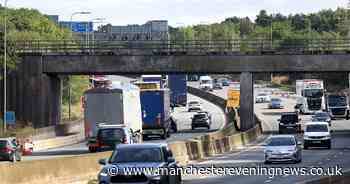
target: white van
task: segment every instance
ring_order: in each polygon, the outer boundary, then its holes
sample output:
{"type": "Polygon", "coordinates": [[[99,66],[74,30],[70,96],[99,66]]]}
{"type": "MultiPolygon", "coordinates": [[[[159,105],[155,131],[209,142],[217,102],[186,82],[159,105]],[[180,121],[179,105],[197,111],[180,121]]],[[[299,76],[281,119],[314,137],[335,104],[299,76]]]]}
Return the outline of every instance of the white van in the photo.
{"type": "Polygon", "coordinates": [[[213,79],[209,76],[201,76],[199,80],[200,82],[200,89],[209,90],[213,90],[213,79]]]}
{"type": "Polygon", "coordinates": [[[317,146],[317,147],[321,146],[322,147],[326,147],[329,149],[331,149],[331,133],[329,126],[327,122],[309,122],[305,124],[304,137],[304,149],[308,149],[309,147],[313,147],[317,146]]]}

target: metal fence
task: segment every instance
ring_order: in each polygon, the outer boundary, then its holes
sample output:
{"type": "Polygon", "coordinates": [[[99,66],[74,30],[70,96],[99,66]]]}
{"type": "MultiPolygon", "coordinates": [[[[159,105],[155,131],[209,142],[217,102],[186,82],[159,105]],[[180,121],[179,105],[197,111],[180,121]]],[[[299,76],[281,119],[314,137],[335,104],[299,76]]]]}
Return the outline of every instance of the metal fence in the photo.
{"type": "Polygon", "coordinates": [[[15,49],[17,53],[90,53],[96,54],[101,53],[111,53],[117,55],[239,55],[262,54],[325,54],[346,53],[350,53],[350,39],[316,39],[310,40],[292,39],[276,40],[256,39],[252,40],[244,39],[239,40],[193,40],[175,41],[171,40],[157,41],[148,40],[126,41],[101,40],[89,41],[83,40],[79,41],[75,40],[32,40],[12,41],[12,45],[15,49]]]}

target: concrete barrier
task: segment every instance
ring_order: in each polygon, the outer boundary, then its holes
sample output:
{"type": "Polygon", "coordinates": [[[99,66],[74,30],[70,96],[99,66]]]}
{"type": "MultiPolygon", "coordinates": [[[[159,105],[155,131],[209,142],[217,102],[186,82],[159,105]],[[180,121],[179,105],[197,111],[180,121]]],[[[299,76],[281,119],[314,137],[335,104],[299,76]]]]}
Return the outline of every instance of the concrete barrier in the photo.
{"type": "Polygon", "coordinates": [[[33,151],[37,151],[54,148],[70,145],[78,143],[84,140],[85,138],[84,134],[78,133],[80,134],[76,134],[67,136],[57,137],[49,139],[40,140],[36,141],[33,141],[34,147],[33,151]]]}
{"type": "Polygon", "coordinates": [[[101,167],[98,164],[98,160],[104,158],[109,157],[111,153],[109,152],[102,152],[104,153],[90,154],[85,155],[69,157],[48,159],[46,160],[38,160],[22,162],[12,163],[8,163],[0,164],[0,179],[2,184],[13,184],[15,183],[32,184],[49,183],[54,184],[73,183],[79,181],[87,181],[96,178],[96,176],[101,167]]]}

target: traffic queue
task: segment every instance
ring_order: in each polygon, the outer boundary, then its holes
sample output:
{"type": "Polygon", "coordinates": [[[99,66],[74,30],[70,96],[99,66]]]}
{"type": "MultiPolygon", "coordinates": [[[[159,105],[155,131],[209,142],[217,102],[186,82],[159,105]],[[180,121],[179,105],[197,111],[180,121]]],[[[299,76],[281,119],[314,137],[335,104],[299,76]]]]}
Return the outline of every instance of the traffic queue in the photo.
{"type": "Polygon", "coordinates": [[[88,143],[89,150],[93,152],[108,148],[114,147],[117,142],[122,143],[139,143],[148,138],[156,136],[165,139],[169,137],[172,132],[177,132],[177,126],[175,121],[171,115],[171,109],[176,106],[182,106],[187,104],[187,94],[186,75],[170,75],[166,76],[158,75],[142,75],[139,79],[129,83],[125,83],[117,81],[104,80],[91,81],[93,87],[85,92],[82,100],[84,115],[85,133],[88,143]]]}

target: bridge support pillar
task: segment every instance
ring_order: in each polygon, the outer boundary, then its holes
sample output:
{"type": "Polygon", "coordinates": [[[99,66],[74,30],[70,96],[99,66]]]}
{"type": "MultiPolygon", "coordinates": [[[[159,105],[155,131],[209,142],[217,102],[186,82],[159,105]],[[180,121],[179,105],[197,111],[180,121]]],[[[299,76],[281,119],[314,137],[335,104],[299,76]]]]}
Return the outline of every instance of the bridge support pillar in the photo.
{"type": "Polygon", "coordinates": [[[10,110],[15,111],[17,120],[27,122],[31,122],[35,128],[39,128],[59,124],[61,117],[61,93],[62,89],[61,84],[61,79],[56,75],[48,75],[43,73],[42,56],[24,56],[19,64],[18,63],[17,69],[14,73],[16,79],[12,85],[16,88],[10,90],[8,93],[17,98],[8,98],[10,104],[14,104],[10,110]]]}
{"type": "Polygon", "coordinates": [[[253,73],[247,72],[242,72],[240,76],[240,113],[241,127],[241,131],[245,131],[249,129],[254,127],[255,123],[254,118],[254,96],[253,77],[253,73]]]}

